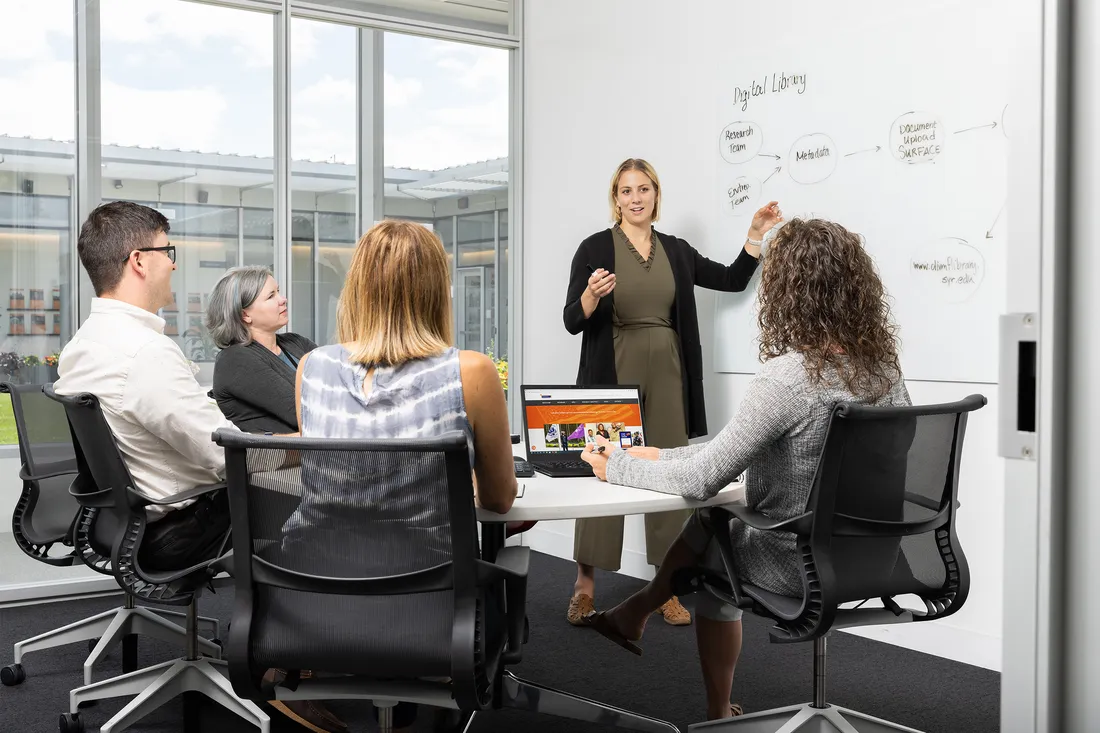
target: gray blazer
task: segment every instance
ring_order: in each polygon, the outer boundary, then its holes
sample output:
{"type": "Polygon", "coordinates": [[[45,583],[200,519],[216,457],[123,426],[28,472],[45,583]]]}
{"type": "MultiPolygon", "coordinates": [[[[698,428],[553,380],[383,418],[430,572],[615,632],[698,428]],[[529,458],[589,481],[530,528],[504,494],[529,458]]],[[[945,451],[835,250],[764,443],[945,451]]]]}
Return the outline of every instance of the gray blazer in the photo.
{"type": "MultiPolygon", "coordinates": [[[[253,342],[232,346],[220,352],[215,363],[212,396],[227,419],[245,432],[298,433],[295,398],[295,371],[264,346],[253,342]]],[[[316,344],[301,335],[287,332],[276,336],[277,345],[296,363],[307,353],[316,348],[316,344]]]]}

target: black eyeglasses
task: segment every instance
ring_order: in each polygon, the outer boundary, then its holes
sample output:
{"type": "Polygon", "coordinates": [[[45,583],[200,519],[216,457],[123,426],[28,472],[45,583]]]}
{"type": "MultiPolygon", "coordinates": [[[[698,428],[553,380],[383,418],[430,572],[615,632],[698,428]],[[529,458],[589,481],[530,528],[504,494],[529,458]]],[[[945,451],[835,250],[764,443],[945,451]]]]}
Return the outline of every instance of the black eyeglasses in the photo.
{"type": "MultiPolygon", "coordinates": [[[[176,261],[176,247],[173,245],[162,247],[158,247],[138,248],[132,251],[142,252],[155,251],[164,252],[174,265],[176,261]]],[[[125,264],[129,259],[129,254],[126,259],[122,260],[125,264]]]]}

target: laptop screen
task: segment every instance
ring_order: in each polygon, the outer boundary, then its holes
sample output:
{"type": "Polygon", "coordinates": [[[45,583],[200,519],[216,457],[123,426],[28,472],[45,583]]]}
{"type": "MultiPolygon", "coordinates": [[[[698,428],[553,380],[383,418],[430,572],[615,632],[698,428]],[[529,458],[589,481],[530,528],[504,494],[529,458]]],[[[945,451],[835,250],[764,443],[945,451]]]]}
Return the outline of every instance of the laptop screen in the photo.
{"type": "Polygon", "coordinates": [[[529,457],[571,451],[579,452],[599,434],[620,447],[645,446],[645,437],[638,387],[583,388],[570,386],[533,387],[523,386],[523,404],[526,442],[529,457]]]}

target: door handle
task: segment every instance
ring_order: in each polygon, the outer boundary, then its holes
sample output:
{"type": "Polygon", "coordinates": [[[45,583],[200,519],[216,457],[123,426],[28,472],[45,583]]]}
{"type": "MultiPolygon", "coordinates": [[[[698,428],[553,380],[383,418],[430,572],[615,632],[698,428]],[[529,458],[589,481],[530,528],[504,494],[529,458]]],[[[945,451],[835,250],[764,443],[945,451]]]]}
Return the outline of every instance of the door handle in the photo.
{"type": "Polygon", "coordinates": [[[1030,313],[1003,314],[1000,318],[1000,348],[998,454],[1007,459],[1034,460],[1036,456],[1038,336],[1037,316],[1030,313]]]}

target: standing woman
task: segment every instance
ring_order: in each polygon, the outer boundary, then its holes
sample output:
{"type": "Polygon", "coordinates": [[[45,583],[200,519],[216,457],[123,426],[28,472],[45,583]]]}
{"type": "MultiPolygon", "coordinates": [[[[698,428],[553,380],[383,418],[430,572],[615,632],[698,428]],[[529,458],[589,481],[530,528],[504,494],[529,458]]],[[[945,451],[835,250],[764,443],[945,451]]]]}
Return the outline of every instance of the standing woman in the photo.
{"type": "MultiPolygon", "coordinates": [[[[707,434],[702,384],[702,356],[693,286],[728,292],[744,291],[757,267],[764,235],[782,219],[777,202],[771,202],[754,214],[745,245],[729,267],[704,257],[682,239],[652,229],[660,211],[660,185],[656,172],[646,160],[632,158],[620,163],[611,180],[609,199],[614,225],[583,240],[573,258],[563,320],[570,334],[583,333],[577,385],[639,384],[647,429],[646,444],[661,448],[686,447],[690,438],[707,434]]],[[[574,554],[579,571],[566,616],[571,625],[585,625],[585,615],[594,609],[594,567],[612,571],[620,569],[623,532],[623,516],[576,520],[574,554]]],[[[657,566],[691,512],[685,510],[644,515],[648,563],[657,566]]],[[[674,595],[659,608],[666,622],[675,625],[691,624],[689,613],[674,595]]]]}

